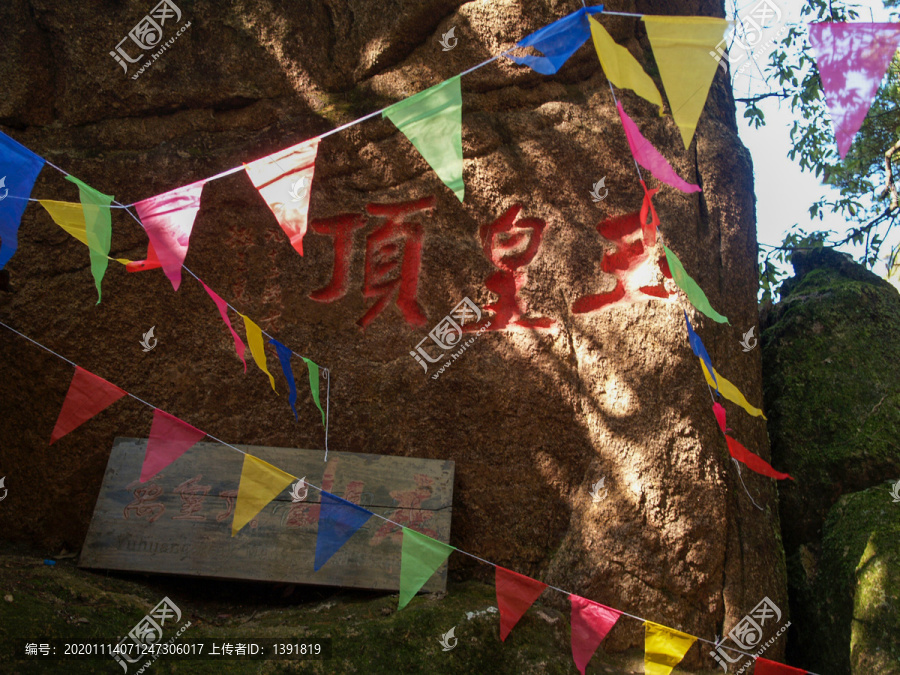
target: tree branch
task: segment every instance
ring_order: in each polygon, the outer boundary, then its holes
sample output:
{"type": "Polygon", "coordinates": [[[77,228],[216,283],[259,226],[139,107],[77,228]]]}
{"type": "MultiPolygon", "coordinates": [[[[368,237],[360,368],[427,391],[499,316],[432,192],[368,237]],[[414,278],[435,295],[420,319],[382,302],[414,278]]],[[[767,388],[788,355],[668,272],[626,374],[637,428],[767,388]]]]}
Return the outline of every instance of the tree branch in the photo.
{"type": "Polygon", "coordinates": [[[775,97],[780,98],[786,98],[793,95],[783,89],[782,92],[771,92],[747,98],[735,98],[735,102],[748,103],[754,103],[764,99],[775,97]]]}

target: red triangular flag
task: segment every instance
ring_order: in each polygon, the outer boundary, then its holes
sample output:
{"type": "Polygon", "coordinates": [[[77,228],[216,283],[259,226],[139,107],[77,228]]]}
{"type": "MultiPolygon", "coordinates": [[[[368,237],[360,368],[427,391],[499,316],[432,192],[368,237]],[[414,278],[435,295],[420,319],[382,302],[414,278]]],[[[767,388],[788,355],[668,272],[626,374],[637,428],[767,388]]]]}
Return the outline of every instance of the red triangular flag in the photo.
{"type": "Polygon", "coordinates": [[[713,405],[713,410],[718,424],[724,435],[728,430],[726,427],[726,410],[720,403],[716,402],[713,405]]]}
{"type": "Polygon", "coordinates": [[[501,641],[505,641],[512,629],[528,609],[547,586],[546,584],[507,569],[497,566],[495,577],[496,594],[500,617],[500,633],[501,641]]]}
{"type": "Polygon", "coordinates": [[[124,396],[127,392],[76,365],[76,369],[50,440],[51,445],[60,438],[73,430],[89,419],[98,414],[107,407],[124,396]]]}
{"type": "Polygon", "coordinates": [[[764,460],[747,449],[732,437],[725,435],[729,451],[733,458],[743,463],[752,470],[763,475],[777,480],[788,479],[794,480],[789,474],[779,472],[764,460]]]}
{"type": "Polygon", "coordinates": [[[652,196],[658,192],[658,188],[648,189],[642,179],[640,182],[645,193],[640,212],[640,219],[643,236],[643,241],[645,248],[649,248],[655,245],[657,229],[660,224],[655,208],[652,202],[652,196]],[[649,214],[651,220],[647,220],[649,214]]]}
{"type": "Polygon", "coordinates": [[[572,607],[571,622],[571,642],[573,658],[579,671],[584,675],[587,664],[602,641],[621,615],[621,612],[573,594],[570,598],[572,607]]]}
{"type": "Polygon", "coordinates": [[[206,436],[204,432],[161,410],[155,409],[151,429],[141,473],[140,482],[144,483],[177,459],[185,452],[206,436]]]}
{"type": "Polygon", "coordinates": [[[754,671],[754,675],[808,675],[806,670],[796,668],[762,658],[757,658],[754,671]]]}
{"type": "Polygon", "coordinates": [[[141,261],[133,261],[126,264],[126,272],[138,272],[161,268],[162,265],[152,245],[148,240],[146,259],[141,261]]]}

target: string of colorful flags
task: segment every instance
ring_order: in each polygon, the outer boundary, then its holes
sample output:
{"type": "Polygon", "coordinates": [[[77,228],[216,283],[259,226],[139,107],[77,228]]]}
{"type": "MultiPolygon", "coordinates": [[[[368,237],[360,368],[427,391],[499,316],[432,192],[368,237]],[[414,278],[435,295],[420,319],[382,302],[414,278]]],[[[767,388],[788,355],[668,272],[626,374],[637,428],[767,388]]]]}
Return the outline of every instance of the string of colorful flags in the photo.
{"type": "MultiPolygon", "coordinates": [[[[571,607],[571,645],[574,662],[582,675],[600,644],[622,615],[642,622],[645,628],[645,674],[650,675],[669,675],[694,643],[699,641],[756,659],[756,675],[816,674],[763,659],[755,655],[683,632],[601,604],[513,571],[427,536],[302,480],[305,485],[319,491],[321,500],[313,571],[318,571],[373,515],[402,529],[402,535],[398,610],[403,609],[454,551],[494,567],[497,604],[500,615],[500,639],[504,642],[514,627],[545,589],[550,588],[569,596],[571,607]]],[[[301,479],[189,424],[79,366],[70,360],[0,321],[1,326],[73,366],[75,371],[51,436],[52,444],[123,397],[128,396],[153,409],[154,413],[139,482],[147,482],[207,436],[213,440],[244,455],[232,524],[233,537],[292,483],[301,479]]]]}

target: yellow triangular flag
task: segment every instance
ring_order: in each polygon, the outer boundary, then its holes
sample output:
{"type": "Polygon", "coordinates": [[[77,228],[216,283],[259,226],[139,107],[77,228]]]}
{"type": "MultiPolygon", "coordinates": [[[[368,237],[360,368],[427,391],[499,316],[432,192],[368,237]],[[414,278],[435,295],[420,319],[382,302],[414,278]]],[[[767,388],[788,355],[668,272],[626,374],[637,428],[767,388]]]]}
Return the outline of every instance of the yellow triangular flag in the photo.
{"type": "MultiPolygon", "coordinates": [[[[65,202],[50,200],[38,200],[52,218],[55,223],[86,246],[89,246],[87,238],[85,218],[82,204],[78,203],[65,202]]],[[[125,265],[132,261],[125,259],[113,259],[125,265]]]]}
{"type": "Polygon", "coordinates": [[[673,669],[683,658],[685,654],[697,639],[693,636],[646,620],[644,624],[646,630],[645,641],[645,654],[644,661],[645,675],[669,675],[673,669]]]}
{"type": "Polygon", "coordinates": [[[703,370],[704,375],[709,386],[715,386],[717,381],[719,393],[724,397],[740,406],[752,416],[760,416],[764,419],[767,419],[761,409],[753,407],[735,385],[726,379],[715,369],[714,370],[716,380],[714,381],[702,359],[700,359],[701,366],[703,370]]]}
{"type": "Polygon", "coordinates": [[[615,87],[630,89],[643,98],[658,106],[660,115],[664,114],[662,98],[654,82],[646,73],[638,62],[627,49],[617,44],[602,25],[589,15],[591,31],[595,48],[603,69],[608,79],[615,87]]]}
{"type": "Polygon", "coordinates": [[[672,113],[681,133],[685,148],[689,146],[695,132],[697,123],[703,110],[712,81],[719,63],[710,55],[721,41],[729,22],[724,19],[710,17],[652,16],[646,15],[643,19],[672,113]]]}
{"type": "Polygon", "coordinates": [[[235,536],[240,529],[249,522],[269,503],[297,477],[289,474],[254,456],[247,454],[244,459],[240,482],[236,501],[232,527],[232,536],[235,536]]]}
{"type": "Polygon", "coordinates": [[[267,368],[264,344],[260,327],[246,316],[241,314],[244,322],[248,344],[255,362],[260,369],[269,377],[272,388],[277,393],[274,382],[274,378],[267,368]]]}

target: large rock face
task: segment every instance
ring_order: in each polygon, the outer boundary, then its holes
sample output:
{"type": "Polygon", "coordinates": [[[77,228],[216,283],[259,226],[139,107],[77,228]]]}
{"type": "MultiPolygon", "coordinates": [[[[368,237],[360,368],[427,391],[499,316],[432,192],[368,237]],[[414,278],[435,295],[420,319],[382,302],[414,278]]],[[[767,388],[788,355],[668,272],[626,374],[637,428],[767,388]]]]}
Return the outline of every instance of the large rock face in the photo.
{"type": "MultiPolygon", "coordinates": [[[[743,491],[714,421],[701,372],[688,347],[682,311],[686,307],[720,371],[757,404],[761,401],[760,352],[742,353],[738,336],[756,323],[756,244],[750,159],[737,137],[733,102],[725,75],[718,71],[691,150],[684,152],[676,125],[629,92],[619,92],[627,111],[682,176],[704,188],[690,197],[664,186],[655,201],[667,242],[734,329],[699,318],[680,295],[644,296],[581,313],[583,297],[612,291],[618,281],[600,263],[618,245],[598,234],[598,223],[638,210],[643,196],[608,87],[593,50],[586,45],[552,78],[502,59],[462,78],[466,200],[461,205],[390,122],[375,118],[321,141],[310,213],[323,232],[337,215],[359,215],[362,223],[346,247],[347,279],[333,285],[336,237],[310,232],[299,257],[244,174],[207,183],[185,265],[283,343],[331,369],[329,448],[455,460],[457,479],[451,544],[588,597],[705,637],[725,632],[765,596],[785,607],[784,571],[777,533],[774,485],[745,470],[747,488],[764,510],[756,511],[743,491]],[[409,354],[464,296],[478,305],[493,325],[435,380],[409,354]],[[414,259],[415,240],[401,238],[378,266],[366,249],[378,243],[386,218],[373,206],[419,202],[409,230],[421,229],[421,258],[414,259]],[[502,235],[489,260],[479,230],[519,207],[517,239],[502,235]],[[590,198],[591,185],[605,177],[609,194],[600,204],[590,198]],[[594,505],[588,490],[604,477],[609,496],[594,505]],[[491,290],[518,288],[518,308],[491,290]],[[374,284],[380,272],[402,286],[374,284]],[[392,288],[384,308],[371,308],[392,288]]],[[[430,86],[512,46],[517,39],[578,8],[578,2],[321,1],[306,3],[180,2],[188,29],[135,80],[108,55],[154,2],[86,8],[38,0],[13,0],[0,7],[6,38],[0,48],[0,123],[5,132],[90,184],[127,204],[206,177],[314,136],[430,86]],[[459,44],[444,52],[437,40],[453,26],[459,44]]],[[[201,286],[187,274],[177,295],[160,271],[131,274],[112,266],[98,306],[85,250],[32,204],[22,223],[19,252],[9,265],[11,292],[0,293],[3,321],[132,393],[231,443],[322,448],[325,435],[307,394],[299,400],[300,424],[293,421],[279,374],[279,397],[252,363],[244,375],[228,334],[201,286]],[[143,353],[138,340],[153,325],[159,344],[143,353]]],[[[147,435],[151,413],[133,400],[121,401],[53,446],[46,444],[73,372],[69,366],[8,332],[1,332],[0,452],[10,494],[0,514],[4,536],[77,548],[83,538],[114,436],[147,435]]],[[[633,18],[605,16],[602,22],[659,80],[643,26],[633,18]]],[[[147,237],[128,215],[114,214],[112,256],[143,259],[147,237]]],[[[723,16],[722,3],[698,1],[623,4],[616,10],[723,16]]],[[[729,406],[729,424],[747,447],[768,458],[764,423],[729,406]]],[[[36,197],[77,200],[74,187],[48,166],[33,190],[36,197]]],[[[641,624],[624,620],[608,638],[611,650],[643,645],[641,624]]],[[[489,577],[491,569],[463,556],[451,557],[453,574],[489,577]]],[[[642,269],[654,285],[663,282],[656,265],[642,269]]],[[[697,665],[701,649],[694,648],[686,665],[697,665]]]]}

